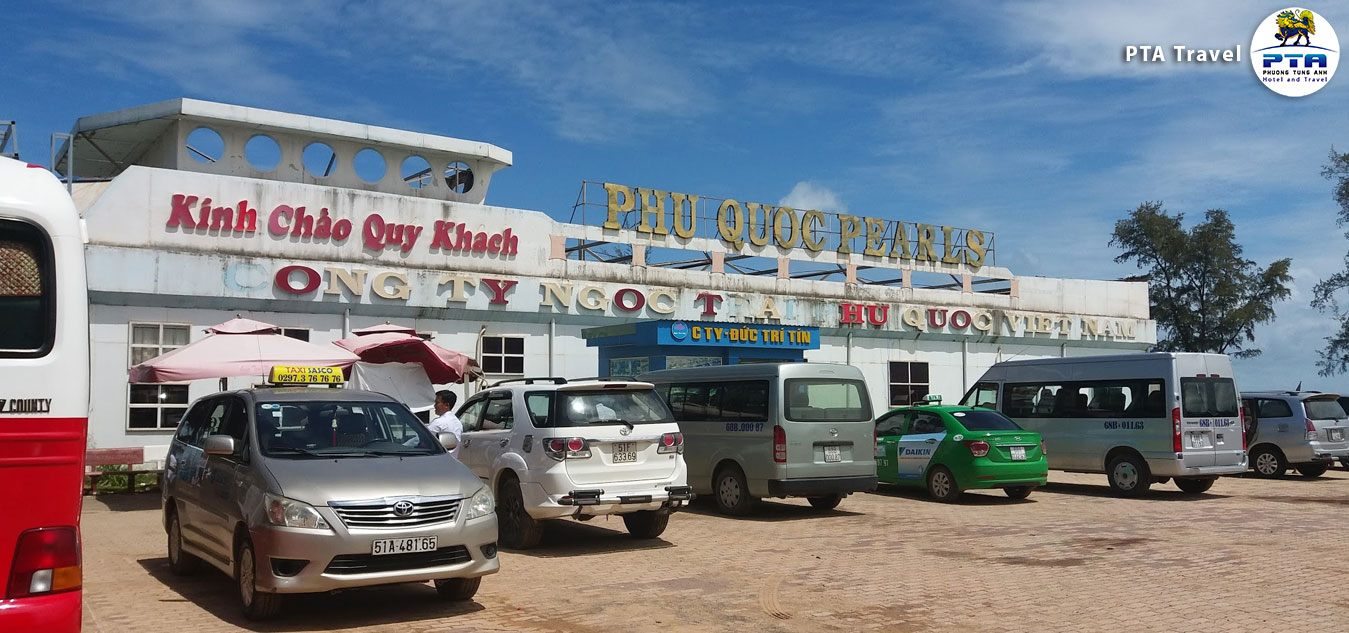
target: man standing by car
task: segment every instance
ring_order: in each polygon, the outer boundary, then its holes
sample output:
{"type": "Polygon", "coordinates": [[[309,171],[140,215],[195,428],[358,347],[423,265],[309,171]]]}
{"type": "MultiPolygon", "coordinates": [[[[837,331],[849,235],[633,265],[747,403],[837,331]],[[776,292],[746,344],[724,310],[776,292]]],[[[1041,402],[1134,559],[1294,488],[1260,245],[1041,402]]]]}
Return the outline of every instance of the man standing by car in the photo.
{"type": "MultiPolygon", "coordinates": [[[[462,441],[462,423],[452,411],[453,407],[457,400],[456,394],[449,390],[441,390],[437,392],[433,408],[436,416],[426,426],[433,436],[442,433],[450,433],[454,435],[457,441],[462,441]]],[[[458,446],[449,453],[457,459],[458,453],[458,446]]]]}

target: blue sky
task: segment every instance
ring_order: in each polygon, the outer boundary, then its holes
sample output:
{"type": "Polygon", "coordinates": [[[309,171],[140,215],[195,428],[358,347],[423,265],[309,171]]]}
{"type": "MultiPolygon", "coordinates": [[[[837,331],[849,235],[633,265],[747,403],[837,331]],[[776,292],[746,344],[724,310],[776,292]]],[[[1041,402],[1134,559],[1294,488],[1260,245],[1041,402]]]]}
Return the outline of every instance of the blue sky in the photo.
{"type": "MultiPolygon", "coordinates": [[[[1294,296],[1278,306],[1278,321],[1257,331],[1258,359],[1237,362],[1244,389],[1305,387],[1349,392],[1349,377],[1319,378],[1314,361],[1333,320],[1308,308],[1312,285],[1341,268],[1347,248],[1328,182],[1318,175],[1331,147],[1349,151],[1349,76],[1335,77],[1321,92],[1296,100],[1261,87],[1248,62],[1220,64],[1125,64],[1126,44],[1244,49],[1261,19],[1287,5],[1244,1],[1091,3],[1078,1],[849,3],[428,2],[130,0],[116,3],[27,2],[7,9],[9,41],[0,84],[0,118],[17,120],[24,159],[46,164],[50,133],[68,131],[77,117],[184,96],[486,141],[514,151],[515,165],[497,176],[488,203],[541,210],[566,220],[583,179],[991,230],[997,234],[998,264],[1020,275],[1113,279],[1135,274],[1107,244],[1114,222],[1146,200],[1158,200],[1196,220],[1210,207],[1230,212],[1248,257],[1263,265],[1282,257],[1293,257],[1294,296]]],[[[1349,39],[1349,6],[1324,1],[1310,7],[1349,39]]]]}

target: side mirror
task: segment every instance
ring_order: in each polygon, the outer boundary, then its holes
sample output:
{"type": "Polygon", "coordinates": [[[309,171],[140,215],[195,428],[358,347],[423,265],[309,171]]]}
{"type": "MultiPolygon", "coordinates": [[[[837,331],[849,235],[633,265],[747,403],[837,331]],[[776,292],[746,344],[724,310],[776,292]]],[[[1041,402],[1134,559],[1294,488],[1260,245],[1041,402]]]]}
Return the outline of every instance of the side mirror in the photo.
{"type": "Polygon", "coordinates": [[[206,455],[233,455],[235,452],[235,445],[234,438],[228,435],[219,434],[207,436],[204,446],[204,451],[206,455]]]}
{"type": "Polygon", "coordinates": [[[447,451],[456,449],[458,445],[458,438],[452,433],[438,433],[437,438],[441,444],[447,451]]]}

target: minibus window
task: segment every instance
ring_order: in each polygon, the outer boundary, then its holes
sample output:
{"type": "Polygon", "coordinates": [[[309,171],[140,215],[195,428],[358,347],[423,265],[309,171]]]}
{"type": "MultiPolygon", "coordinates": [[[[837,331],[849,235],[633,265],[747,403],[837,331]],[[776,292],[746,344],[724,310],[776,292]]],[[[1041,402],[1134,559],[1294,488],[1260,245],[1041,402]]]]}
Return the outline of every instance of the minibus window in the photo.
{"type": "Polygon", "coordinates": [[[866,421],[871,419],[871,408],[863,384],[859,381],[824,379],[788,379],[785,384],[786,418],[793,421],[809,422],[816,421],[866,421]]]}
{"type": "Polygon", "coordinates": [[[1234,381],[1230,378],[1194,378],[1182,378],[1180,382],[1182,399],[1182,414],[1186,417],[1234,417],[1239,414],[1234,381]]]}
{"type": "Polygon", "coordinates": [[[54,341],[55,332],[53,266],[51,251],[47,240],[39,229],[26,223],[10,220],[0,220],[0,357],[32,357],[45,355],[54,341]]]}

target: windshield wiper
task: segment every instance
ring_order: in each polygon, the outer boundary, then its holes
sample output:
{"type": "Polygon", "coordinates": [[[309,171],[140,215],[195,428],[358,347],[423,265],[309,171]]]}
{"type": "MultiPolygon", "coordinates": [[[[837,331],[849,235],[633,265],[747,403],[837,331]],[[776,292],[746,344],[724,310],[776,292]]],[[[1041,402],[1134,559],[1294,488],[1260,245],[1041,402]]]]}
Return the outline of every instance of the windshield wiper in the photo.
{"type": "Polygon", "coordinates": [[[599,421],[602,423],[616,423],[621,424],[627,426],[629,430],[635,430],[635,425],[627,420],[614,418],[612,419],[603,419],[599,421]]]}
{"type": "Polygon", "coordinates": [[[435,454],[424,449],[406,450],[390,450],[366,449],[366,453],[374,455],[387,456],[422,455],[435,454]]]}
{"type": "Polygon", "coordinates": [[[322,458],[347,457],[366,457],[372,454],[364,451],[343,451],[321,452],[299,447],[287,447],[273,447],[267,450],[268,453],[288,453],[302,455],[307,457],[322,458]]]}

